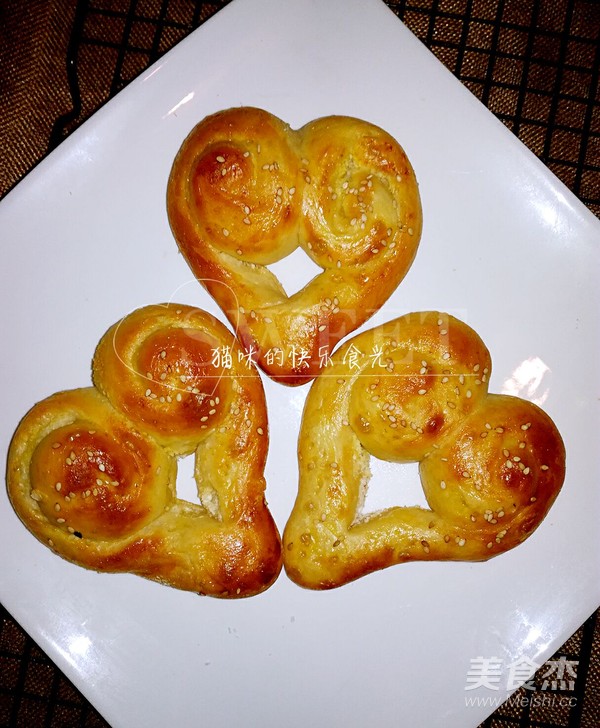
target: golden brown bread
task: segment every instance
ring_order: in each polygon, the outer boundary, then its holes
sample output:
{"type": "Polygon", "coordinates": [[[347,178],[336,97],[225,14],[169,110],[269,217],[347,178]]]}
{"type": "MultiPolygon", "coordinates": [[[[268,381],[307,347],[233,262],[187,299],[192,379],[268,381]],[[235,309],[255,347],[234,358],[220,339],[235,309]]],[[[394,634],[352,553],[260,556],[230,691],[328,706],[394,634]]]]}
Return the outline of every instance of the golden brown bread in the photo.
{"type": "Polygon", "coordinates": [[[193,273],[220,305],[247,351],[251,351],[257,364],[272,378],[289,385],[301,384],[317,376],[333,347],[379,309],[405,276],[416,254],[422,227],[421,205],[415,176],[408,158],[396,140],[380,128],[359,119],[340,116],[322,117],[295,131],[278,118],[263,110],[245,107],[218,112],[202,120],[185,139],[172,165],[167,192],[167,206],[172,232],[193,273]],[[299,246],[323,271],[303,288],[289,296],[267,266],[287,256],[299,246]]]}
{"type": "Polygon", "coordinates": [[[488,394],[491,358],[479,336],[463,323],[445,313],[425,312],[409,314],[352,338],[333,355],[332,364],[312,383],[304,411],[298,447],[300,476],[297,500],[284,531],[284,563],[287,573],[297,584],[314,589],[333,588],[390,565],[413,560],[484,560],[511,549],[526,539],[542,521],[562,486],[565,473],[565,453],[562,439],[551,419],[538,406],[516,397],[488,394]],[[369,477],[370,454],[391,462],[420,462],[421,481],[430,509],[418,507],[394,507],[372,514],[361,512],[369,477]]]}
{"type": "Polygon", "coordinates": [[[81,566],[105,572],[131,572],[174,587],[214,596],[241,597],[261,592],[275,581],[281,568],[281,540],[265,501],[264,470],[268,445],[268,429],[264,393],[258,371],[245,360],[231,332],[207,313],[186,305],[153,305],[135,311],[110,329],[99,343],[93,362],[94,387],[58,393],[35,405],[19,424],[9,451],[7,474],[8,492],[16,512],[30,531],[59,555],[81,566]],[[195,452],[195,471],[201,506],[176,498],[177,456],[195,452]]]}

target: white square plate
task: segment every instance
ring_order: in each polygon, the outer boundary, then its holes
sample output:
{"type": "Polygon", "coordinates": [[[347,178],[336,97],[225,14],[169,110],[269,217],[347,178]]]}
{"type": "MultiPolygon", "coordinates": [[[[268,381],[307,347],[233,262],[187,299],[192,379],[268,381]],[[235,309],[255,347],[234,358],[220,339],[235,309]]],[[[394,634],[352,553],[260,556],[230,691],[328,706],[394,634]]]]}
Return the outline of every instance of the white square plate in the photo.
{"type": "MultiPolygon", "coordinates": [[[[130,575],[99,575],[66,563],[37,542],[15,517],[4,491],[0,495],[0,599],[115,728],[209,725],[318,726],[476,726],[507,695],[509,665],[520,658],[542,664],[600,603],[598,409],[600,311],[597,278],[600,237],[599,221],[423,47],[380,0],[236,0],[197,30],[89,120],[17,186],[0,205],[3,258],[0,289],[3,311],[1,372],[5,389],[0,437],[3,458],[17,421],[35,402],[56,391],[90,384],[90,356],[107,327],[137,306],[169,300],[195,304],[223,317],[189,272],[171,236],[165,210],[165,186],[171,162],[184,136],[205,114],[235,105],[263,106],[296,127],[325,114],[349,114],[374,122],[393,134],[407,151],[419,179],[424,211],[424,233],[416,262],[396,293],[364,329],[411,310],[440,309],[459,316],[478,331],[491,351],[495,369],[489,390],[511,392],[538,402],[553,417],[565,440],[568,460],[565,487],[540,529],[522,546],[487,563],[421,563],[396,566],[325,594],[296,588],[284,575],[262,596],[230,603],[179,592],[130,575]],[[471,661],[478,657],[502,660],[500,689],[465,690],[471,661]],[[484,699],[478,707],[466,704],[473,695],[484,699]]],[[[295,446],[307,386],[293,390],[265,381],[271,426],[267,497],[280,528],[284,527],[296,490],[295,446]]],[[[371,495],[374,503],[401,503],[421,498],[415,470],[376,466],[371,495]]],[[[298,288],[310,271],[297,259],[278,268],[289,288],[298,288]]],[[[184,462],[179,483],[190,478],[184,462]]]]}

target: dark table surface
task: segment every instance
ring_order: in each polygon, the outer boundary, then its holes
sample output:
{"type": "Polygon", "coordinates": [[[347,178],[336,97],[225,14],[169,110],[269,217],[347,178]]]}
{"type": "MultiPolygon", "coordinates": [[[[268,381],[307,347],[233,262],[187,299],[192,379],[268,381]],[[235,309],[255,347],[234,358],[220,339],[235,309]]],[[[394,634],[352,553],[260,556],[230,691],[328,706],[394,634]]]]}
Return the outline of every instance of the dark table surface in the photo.
{"type": "MultiPolygon", "coordinates": [[[[595,215],[600,216],[600,3],[589,0],[385,0],[387,4],[464,85],[545,163],[595,215]]],[[[176,43],[227,4],[227,0],[208,2],[172,0],[6,0],[0,3],[0,155],[0,197],[13,187],[32,167],[91,114],[176,43]]],[[[95,711],[3,608],[0,606],[0,726],[106,727],[102,717],[95,711]]],[[[529,701],[499,707],[484,726],[585,726],[590,728],[600,726],[600,623],[595,612],[553,657],[579,663],[568,707],[556,702],[534,709],[529,701]]],[[[533,679],[538,688],[544,683],[544,666],[533,679]]]]}

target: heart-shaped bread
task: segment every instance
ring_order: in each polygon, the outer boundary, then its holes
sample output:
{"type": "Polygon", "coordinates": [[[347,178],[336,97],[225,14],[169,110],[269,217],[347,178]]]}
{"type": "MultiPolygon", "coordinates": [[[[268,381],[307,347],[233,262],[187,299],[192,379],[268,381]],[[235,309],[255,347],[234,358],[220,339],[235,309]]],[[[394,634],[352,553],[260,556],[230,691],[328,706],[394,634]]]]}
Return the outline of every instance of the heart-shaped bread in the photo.
{"type": "Polygon", "coordinates": [[[397,287],[413,262],[421,235],[422,217],[418,188],[412,166],[398,142],[379,127],[356,118],[337,116],[320,118],[295,131],[278,118],[262,109],[243,107],[219,112],[202,120],[185,139],[173,163],[167,190],[168,217],[176,242],[196,277],[217,301],[237,333],[244,348],[271,378],[292,386],[313,379],[324,366],[333,347],[377,311],[397,287]],[[300,290],[289,296],[267,265],[283,259],[299,246],[323,271],[300,290]]]}
{"type": "Polygon", "coordinates": [[[265,501],[264,469],[268,444],[267,417],[261,378],[254,366],[236,357],[241,350],[232,334],[209,314],[188,306],[169,304],[140,308],[109,329],[100,342],[93,361],[94,387],[58,393],[35,405],[19,424],[9,451],[7,474],[8,492],[16,512],[28,529],[43,543],[69,561],[97,571],[131,572],[180,589],[221,597],[249,596],[265,590],[278,576],[281,566],[281,540],[265,501]],[[195,473],[200,505],[176,497],[177,456],[195,453],[195,473]],[[230,351],[231,366],[215,363],[214,352],[230,351]]]}
{"type": "Polygon", "coordinates": [[[561,437],[551,419],[535,404],[516,397],[488,394],[491,358],[479,336],[463,323],[445,313],[425,312],[409,314],[354,337],[333,354],[332,363],[312,384],[305,405],[298,447],[300,478],[297,499],[284,532],[284,563],[287,573],[297,584],[314,589],[333,588],[389,565],[415,560],[484,560],[511,549],[526,539],[542,521],[562,486],[565,473],[565,451],[561,437]],[[374,514],[361,512],[370,475],[369,456],[400,463],[419,461],[422,485],[430,508],[396,506],[374,514]]]}

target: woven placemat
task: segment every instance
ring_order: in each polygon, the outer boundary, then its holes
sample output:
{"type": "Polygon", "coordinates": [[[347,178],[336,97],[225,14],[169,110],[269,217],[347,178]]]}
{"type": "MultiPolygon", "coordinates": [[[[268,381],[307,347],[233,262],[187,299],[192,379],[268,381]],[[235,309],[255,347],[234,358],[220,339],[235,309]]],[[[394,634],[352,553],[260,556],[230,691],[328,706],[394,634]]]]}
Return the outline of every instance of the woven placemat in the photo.
{"type": "MultiPolygon", "coordinates": [[[[600,4],[589,0],[430,0],[398,2],[385,2],[431,51],[596,214],[600,217],[600,4]]],[[[0,5],[0,197],[13,187],[37,162],[103,104],[187,34],[228,3],[175,0],[4,0],[0,5]]],[[[596,728],[600,725],[600,625],[596,612],[534,676],[535,693],[522,687],[483,724],[488,728],[499,726],[575,727],[596,728]],[[575,671],[576,677],[552,687],[558,664],[575,671]]],[[[8,614],[0,606],[0,726],[105,728],[107,724],[8,614]]]]}

